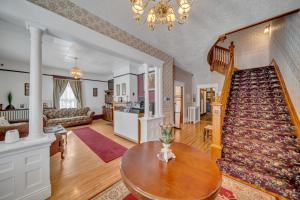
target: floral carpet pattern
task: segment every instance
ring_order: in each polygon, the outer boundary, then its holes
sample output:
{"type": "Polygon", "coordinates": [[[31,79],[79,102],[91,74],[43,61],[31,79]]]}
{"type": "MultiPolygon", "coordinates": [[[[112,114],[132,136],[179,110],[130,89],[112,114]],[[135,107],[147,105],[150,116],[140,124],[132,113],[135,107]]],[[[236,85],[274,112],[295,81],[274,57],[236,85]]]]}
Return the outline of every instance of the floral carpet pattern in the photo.
{"type": "MultiPolygon", "coordinates": [[[[276,197],[274,197],[268,194],[261,191],[248,186],[225,176],[222,176],[222,186],[216,200],[276,200],[276,197]]],[[[104,191],[95,196],[92,200],[136,200],[136,198],[131,194],[130,193],[122,181],[119,181],[104,191]]]]}
{"type": "Polygon", "coordinates": [[[237,71],[234,73],[226,111],[226,116],[224,122],[222,139],[223,147],[222,157],[218,162],[223,172],[247,182],[263,188],[292,200],[300,200],[300,151],[297,145],[297,138],[295,133],[295,129],[292,123],[280,84],[273,66],[264,67],[237,71]]]}

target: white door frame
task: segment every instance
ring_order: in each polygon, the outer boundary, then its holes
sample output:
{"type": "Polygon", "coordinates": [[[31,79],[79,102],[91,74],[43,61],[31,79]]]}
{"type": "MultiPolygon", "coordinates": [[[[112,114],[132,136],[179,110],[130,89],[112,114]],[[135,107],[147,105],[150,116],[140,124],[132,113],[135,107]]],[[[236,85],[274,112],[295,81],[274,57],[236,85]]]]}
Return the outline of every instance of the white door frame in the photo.
{"type": "MultiPolygon", "coordinates": [[[[185,83],[181,81],[176,81],[175,79],[174,84],[174,97],[175,95],[175,90],[176,86],[184,87],[183,88],[183,92],[182,96],[183,104],[182,102],[183,106],[182,110],[183,112],[183,123],[186,123],[186,119],[185,104],[185,83]]],[[[173,101],[173,106],[175,106],[174,102],[173,101]]],[[[174,118],[174,122],[175,124],[175,120],[174,118]]]]}
{"type": "Polygon", "coordinates": [[[196,105],[199,106],[200,106],[200,89],[210,88],[214,88],[215,90],[215,95],[219,94],[218,85],[217,83],[211,83],[209,84],[198,84],[196,87],[196,91],[197,89],[196,94],[197,94],[196,99],[196,105]]]}

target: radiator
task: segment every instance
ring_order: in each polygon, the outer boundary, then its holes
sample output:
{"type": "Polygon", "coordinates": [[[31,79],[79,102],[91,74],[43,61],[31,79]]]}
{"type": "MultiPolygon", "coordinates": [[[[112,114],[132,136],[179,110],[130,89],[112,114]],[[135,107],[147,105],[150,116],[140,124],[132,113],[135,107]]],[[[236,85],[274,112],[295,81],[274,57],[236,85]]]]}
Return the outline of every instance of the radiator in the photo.
{"type": "Polygon", "coordinates": [[[29,119],[29,109],[18,109],[14,110],[8,110],[0,111],[0,116],[2,116],[10,122],[13,121],[28,121],[29,119]]]}

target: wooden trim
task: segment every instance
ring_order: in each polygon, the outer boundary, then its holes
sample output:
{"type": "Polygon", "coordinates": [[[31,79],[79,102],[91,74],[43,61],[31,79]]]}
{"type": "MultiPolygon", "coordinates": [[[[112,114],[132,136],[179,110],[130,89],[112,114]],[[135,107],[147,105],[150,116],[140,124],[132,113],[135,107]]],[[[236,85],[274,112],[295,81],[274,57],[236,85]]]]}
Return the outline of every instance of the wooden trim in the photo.
{"type": "Polygon", "coordinates": [[[127,74],[123,74],[113,77],[114,79],[117,78],[128,75],[138,76],[138,74],[130,73],[125,73],[127,74]]]}
{"type": "Polygon", "coordinates": [[[229,53],[229,49],[225,48],[221,46],[215,45],[215,48],[221,49],[225,51],[228,51],[229,53]]]}
{"type": "Polygon", "coordinates": [[[280,18],[284,17],[286,16],[300,11],[300,8],[297,8],[297,9],[289,11],[279,15],[269,18],[266,19],[249,25],[244,27],[239,28],[231,31],[224,34],[226,36],[230,34],[231,34],[247,29],[264,23],[280,18]]]}
{"type": "Polygon", "coordinates": [[[94,115],[93,118],[93,120],[102,119],[103,119],[104,115],[102,114],[97,114],[99,115],[94,115]]]}
{"type": "Polygon", "coordinates": [[[292,122],[294,125],[296,130],[296,134],[299,140],[298,144],[300,147],[300,122],[296,111],[294,106],[292,102],[286,86],[278,65],[275,60],[276,59],[272,59],[271,65],[275,66],[274,67],[278,78],[282,89],[284,94],[285,99],[289,112],[291,116],[292,122]]]}
{"type": "Polygon", "coordinates": [[[74,77],[63,76],[57,75],[53,75],[54,80],[55,79],[59,79],[70,80],[81,80],[81,78],[77,79],[73,78],[74,77]]]}
{"type": "Polygon", "coordinates": [[[222,148],[222,143],[221,139],[222,133],[222,128],[224,120],[226,107],[231,85],[232,77],[233,74],[235,70],[234,63],[234,45],[232,41],[229,47],[230,58],[230,62],[226,70],[225,78],[222,89],[221,96],[216,97],[214,102],[210,105],[212,105],[212,143],[210,147],[211,147],[211,158],[214,160],[221,158],[222,148]]]}
{"type": "Polygon", "coordinates": [[[274,197],[278,199],[279,200],[288,200],[288,199],[280,195],[269,191],[253,184],[249,183],[238,178],[232,176],[223,172],[222,171],[222,176],[224,176],[228,178],[232,179],[238,182],[248,186],[250,187],[258,190],[274,197]]]}
{"type": "MultiPolygon", "coordinates": [[[[113,77],[114,78],[118,78],[123,76],[130,75],[136,76],[146,74],[144,73],[139,74],[129,73],[125,73],[127,74],[123,74],[113,77]]],[[[156,71],[152,70],[147,73],[151,74],[149,73],[153,73],[156,71]]]]}
{"type": "MultiPolygon", "coordinates": [[[[108,81],[99,80],[91,79],[84,79],[86,78],[77,79],[71,78],[73,77],[62,76],[51,74],[43,74],[41,75],[48,76],[59,79],[74,80],[82,80],[91,81],[102,82],[107,83],[108,81]]],[[[1,69],[0,70],[1,71],[12,72],[17,73],[21,73],[28,74],[31,72],[17,70],[1,69]]]]}

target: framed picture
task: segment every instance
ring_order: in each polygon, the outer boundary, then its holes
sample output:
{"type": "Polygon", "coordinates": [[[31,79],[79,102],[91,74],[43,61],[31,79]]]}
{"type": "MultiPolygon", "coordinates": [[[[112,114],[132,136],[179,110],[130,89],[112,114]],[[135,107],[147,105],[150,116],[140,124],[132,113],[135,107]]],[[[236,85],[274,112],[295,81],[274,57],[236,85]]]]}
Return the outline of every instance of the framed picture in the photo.
{"type": "Polygon", "coordinates": [[[97,97],[98,95],[98,88],[93,88],[93,97],[97,97]]]}
{"type": "Polygon", "coordinates": [[[29,83],[24,83],[24,94],[25,96],[29,96],[29,90],[30,86],[29,83]]]}
{"type": "Polygon", "coordinates": [[[155,73],[151,73],[148,75],[149,79],[148,77],[149,85],[149,90],[154,90],[155,88],[155,73]]]}
{"type": "Polygon", "coordinates": [[[126,95],[126,83],[122,83],[122,95],[126,95]]]}
{"type": "Polygon", "coordinates": [[[120,96],[120,84],[117,84],[116,87],[116,95],[119,96],[120,96]]]}

